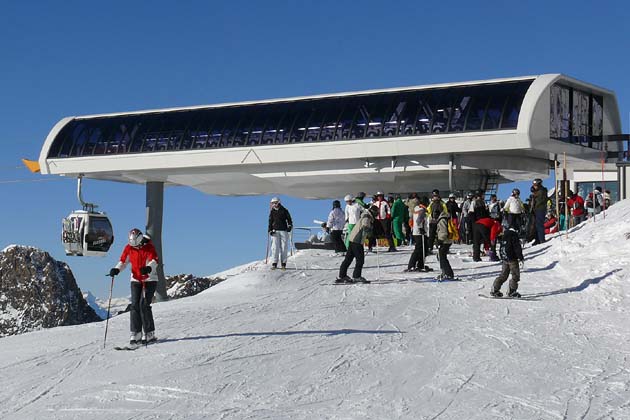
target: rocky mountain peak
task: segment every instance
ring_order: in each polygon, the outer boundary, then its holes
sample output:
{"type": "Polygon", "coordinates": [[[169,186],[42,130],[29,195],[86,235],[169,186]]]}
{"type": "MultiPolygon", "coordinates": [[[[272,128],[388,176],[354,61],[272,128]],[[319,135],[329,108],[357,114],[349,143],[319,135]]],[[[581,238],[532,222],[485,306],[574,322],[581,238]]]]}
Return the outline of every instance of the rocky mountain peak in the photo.
{"type": "Polygon", "coordinates": [[[33,247],[13,245],[0,251],[0,337],[22,333],[36,329],[79,324],[101,320],[94,311],[86,302],[68,265],[54,259],[46,252],[33,247]]]}

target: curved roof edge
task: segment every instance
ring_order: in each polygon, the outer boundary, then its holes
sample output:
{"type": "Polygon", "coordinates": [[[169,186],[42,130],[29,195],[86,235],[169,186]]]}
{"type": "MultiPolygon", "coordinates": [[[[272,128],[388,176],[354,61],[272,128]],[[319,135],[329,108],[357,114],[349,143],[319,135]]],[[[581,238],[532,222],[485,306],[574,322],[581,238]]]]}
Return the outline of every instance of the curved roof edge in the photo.
{"type": "Polygon", "coordinates": [[[39,160],[40,170],[42,174],[49,174],[50,172],[48,167],[47,158],[48,152],[54,140],[61,130],[70,122],[76,118],[74,117],[65,117],[56,123],[54,127],[50,131],[43,145],[40,153],[39,160]]]}
{"type": "MultiPolygon", "coordinates": [[[[614,102],[614,107],[604,106],[604,112],[606,116],[612,117],[613,131],[621,131],[621,121],[615,92],[609,89],[571,77],[561,73],[556,74],[544,74],[535,78],[525,95],[521,108],[517,129],[520,132],[533,133],[534,124],[537,117],[537,111],[543,102],[548,100],[548,96],[544,94],[551,86],[559,81],[588,92],[595,93],[608,98],[614,102]]],[[[543,115],[548,116],[548,110],[544,109],[543,115]]]]}

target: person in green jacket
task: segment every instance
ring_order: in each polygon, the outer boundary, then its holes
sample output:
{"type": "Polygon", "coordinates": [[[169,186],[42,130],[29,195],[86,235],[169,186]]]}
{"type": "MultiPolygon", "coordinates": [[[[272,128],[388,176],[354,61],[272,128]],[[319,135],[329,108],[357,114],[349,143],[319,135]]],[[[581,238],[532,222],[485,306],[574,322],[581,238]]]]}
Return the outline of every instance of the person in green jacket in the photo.
{"type": "Polygon", "coordinates": [[[356,195],[355,199],[355,203],[357,203],[364,209],[368,209],[369,207],[369,205],[364,202],[365,196],[366,198],[366,193],[364,192],[360,192],[356,195]]]}
{"type": "Polygon", "coordinates": [[[402,245],[404,241],[404,237],[402,229],[403,224],[405,220],[405,213],[408,217],[408,208],[401,199],[400,195],[396,195],[396,197],[391,209],[391,213],[393,230],[395,241],[395,246],[402,245]]]}

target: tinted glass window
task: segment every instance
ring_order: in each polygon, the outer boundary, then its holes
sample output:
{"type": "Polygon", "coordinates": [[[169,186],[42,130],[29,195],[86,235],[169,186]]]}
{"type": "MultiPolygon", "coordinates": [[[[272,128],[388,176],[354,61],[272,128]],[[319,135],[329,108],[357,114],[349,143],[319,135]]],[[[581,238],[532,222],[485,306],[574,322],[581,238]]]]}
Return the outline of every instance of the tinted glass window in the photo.
{"type": "Polygon", "coordinates": [[[592,136],[602,136],[603,132],[603,99],[601,96],[593,95],[592,106],[592,136]]]}
{"type": "MultiPolygon", "coordinates": [[[[531,81],[463,87],[453,87],[403,91],[319,99],[176,111],[75,120],[66,125],[54,140],[48,157],[65,157],[128,153],[147,153],[163,151],[234,147],[308,141],[326,141],[380,137],[427,135],[437,133],[516,128],[522,100],[531,81]]],[[[555,86],[552,90],[551,130],[556,138],[601,135],[603,114],[601,98],[555,86]]]]}
{"type": "Polygon", "coordinates": [[[550,134],[552,138],[558,138],[563,139],[569,137],[570,111],[570,92],[568,88],[558,85],[553,85],[550,90],[551,99],[550,108],[550,134]]]}
{"type": "Polygon", "coordinates": [[[303,141],[305,135],[306,129],[310,121],[312,115],[314,111],[313,104],[309,102],[309,103],[302,104],[301,108],[294,121],[293,125],[291,129],[290,138],[290,143],[298,143],[303,141]]]}
{"type": "Polygon", "coordinates": [[[320,141],[328,141],[333,139],[336,131],[338,121],[344,110],[348,101],[345,99],[337,99],[331,103],[325,114],[322,125],[320,136],[320,141]]]}
{"type": "Polygon", "coordinates": [[[463,131],[465,126],[465,118],[469,109],[469,104],[470,106],[472,97],[468,94],[463,93],[457,98],[450,111],[450,115],[449,132],[456,132],[463,131]]]}
{"type": "Polygon", "coordinates": [[[517,128],[519,112],[521,107],[522,101],[522,97],[518,95],[511,95],[506,104],[501,125],[501,128],[517,128]]]}
{"type": "Polygon", "coordinates": [[[590,98],[589,94],[578,90],[573,90],[572,117],[572,134],[576,141],[583,142],[588,140],[589,133],[590,119],[589,110],[590,112],[590,98]]]}

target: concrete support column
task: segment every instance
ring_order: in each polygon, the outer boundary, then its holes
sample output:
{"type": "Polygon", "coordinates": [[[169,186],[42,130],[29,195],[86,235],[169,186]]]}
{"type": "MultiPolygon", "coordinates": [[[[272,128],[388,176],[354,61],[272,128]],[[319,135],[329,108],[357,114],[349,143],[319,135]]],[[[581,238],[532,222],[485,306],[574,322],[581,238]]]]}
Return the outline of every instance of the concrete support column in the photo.
{"type": "Polygon", "coordinates": [[[166,281],[163,268],[162,237],[163,207],[164,186],[163,182],[146,182],[146,233],[150,236],[158,254],[159,261],[157,269],[158,281],[156,296],[158,301],[164,301],[169,300],[166,291],[166,281]]]}

